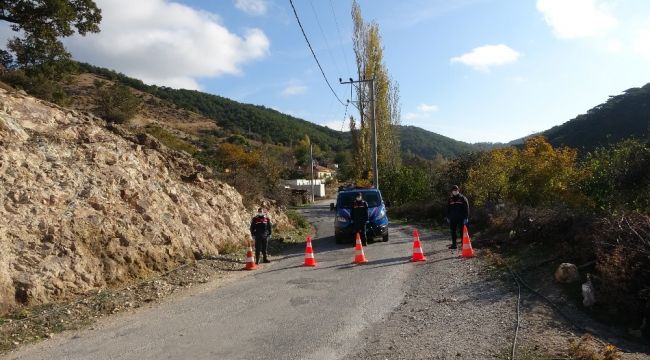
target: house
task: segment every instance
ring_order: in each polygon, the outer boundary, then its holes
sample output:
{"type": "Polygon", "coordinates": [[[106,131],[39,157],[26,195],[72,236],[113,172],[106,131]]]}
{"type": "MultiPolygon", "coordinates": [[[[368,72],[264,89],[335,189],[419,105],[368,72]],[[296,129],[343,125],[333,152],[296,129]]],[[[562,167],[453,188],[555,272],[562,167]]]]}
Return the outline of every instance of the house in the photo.
{"type": "MultiPolygon", "coordinates": [[[[303,179],[297,179],[293,180],[285,180],[284,183],[285,187],[287,187],[292,190],[304,190],[311,194],[312,188],[312,184],[311,180],[303,179]]],[[[320,198],[326,197],[325,190],[325,183],[321,180],[314,180],[313,188],[314,196],[320,198]]]]}
{"type": "Polygon", "coordinates": [[[323,179],[334,178],[337,172],[333,170],[323,166],[315,165],[314,168],[314,175],[316,179],[323,179]]]}

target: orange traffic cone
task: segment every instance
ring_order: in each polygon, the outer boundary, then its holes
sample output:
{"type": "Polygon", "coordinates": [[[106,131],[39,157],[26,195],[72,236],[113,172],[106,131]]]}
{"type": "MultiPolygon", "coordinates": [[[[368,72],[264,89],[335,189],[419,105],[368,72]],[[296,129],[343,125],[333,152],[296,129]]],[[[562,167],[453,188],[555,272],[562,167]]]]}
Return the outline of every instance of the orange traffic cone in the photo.
{"type": "Polygon", "coordinates": [[[413,253],[412,257],[411,262],[416,262],[425,261],[427,260],[424,254],[419,237],[419,233],[416,228],[413,232],[414,241],[413,246],[413,253]]]}
{"type": "Polygon", "coordinates": [[[356,237],[355,254],[355,256],[354,263],[359,264],[364,264],[368,262],[363,251],[363,247],[361,241],[360,235],[357,231],[356,237]]]}
{"type": "Polygon", "coordinates": [[[311,236],[308,236],[306,242],[306,248],[305,255],[304,266],[309,266],[313,267],[318,265],[317,264],[314,255],[312,245],[312,241],[311,236]]]}
{"type": "Polygon", "coordinates": [[[475,256],[474,250],[473,249],[471,245],[471,241],[468,232],[467,226],[465,225],[464,224],[463,229],[462,249],[461,256],[464,258],[470,258],[475,256]]]}
{"type": "Polygon", "coordinates": [[[247,244],[249,245],[246,257],[246,264],[243,270],[255,270],[257,269],[257,265],[255,263],[252,246],[250,242],[247,244]]]}

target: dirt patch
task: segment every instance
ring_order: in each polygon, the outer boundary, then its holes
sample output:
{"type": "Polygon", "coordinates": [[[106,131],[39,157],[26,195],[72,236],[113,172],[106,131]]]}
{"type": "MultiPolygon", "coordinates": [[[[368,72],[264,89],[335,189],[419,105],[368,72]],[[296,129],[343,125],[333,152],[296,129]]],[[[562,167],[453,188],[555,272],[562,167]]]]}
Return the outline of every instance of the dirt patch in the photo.
{"type": "MultiPolygon", "coordinates": [[[[389,316],[362,334],[366,346],[345,359],[511,359],[512,346],[516,322],[517,288],[512,277],[503,266],[503,259],[488,251],[479,251],[477,258],[466,260],[459,258],[457,251],[445,249],[449,242],[448,235],[436,232],[421,231],[427,262],[418,264],[414,274],[410,279],[404,301],[389,316]]],[[[604,354],[613,354],[623,359],[650,359],[648,349],[630,342],[597,323],[575,308],[561,308],[583,329],[593,333],[589,341],[582,340],[587,333],[578,329],[543,300],[522,288],[521,312],[516,354],[518,359],[578,359],[576,344],[580,344],[580,354],[594,354],[593,360],[604,354]]],[[[538,271],[545,271],[547,267],[534,268],[538,271]]]]}

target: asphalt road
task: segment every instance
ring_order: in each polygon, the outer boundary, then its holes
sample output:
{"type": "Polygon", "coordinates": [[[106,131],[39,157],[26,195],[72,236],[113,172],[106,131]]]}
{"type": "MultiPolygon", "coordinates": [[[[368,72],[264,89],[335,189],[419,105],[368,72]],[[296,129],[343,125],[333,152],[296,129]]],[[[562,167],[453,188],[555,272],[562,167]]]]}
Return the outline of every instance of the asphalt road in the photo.
{"type": "Polygon", "coordinates": [[[411,236],[401,227],[392,227],[390,241],[374,243],[363,250],[370,263],[360,266],[352,264],[354,249],[352,245],[336,245],[333,236],[333,216],[325,202],[318,206],[302,211],[316,228],[313,245],[318,268],[303,267],[304,246],[296,246],[256,271],[248,273],[227,284],[184,297],[176,298],[155,307],[101,321],[94,329],[60,334],[49,340],[8,355],[9,359],[283,359],[338,359],[357,352],[363,346],[362,331],[375,325],[401,303],[408,278],[418,264],[409,263],[412,249],[411,236]]]}

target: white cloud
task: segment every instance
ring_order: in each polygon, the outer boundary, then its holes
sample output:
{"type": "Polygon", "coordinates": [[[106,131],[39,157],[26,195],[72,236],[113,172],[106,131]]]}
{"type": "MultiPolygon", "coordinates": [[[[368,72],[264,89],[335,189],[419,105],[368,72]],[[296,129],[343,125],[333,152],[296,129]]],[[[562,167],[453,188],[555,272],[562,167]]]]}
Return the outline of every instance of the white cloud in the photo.
{"type": "Polygon", "coordinates": [[[645,28],[647,29],[642,30],[637,33],[636,38],[634,44],[634,48],[637,53],[644,58],[650,60],[650,28],[645,28]]]}
{"type": "Polygon", "coordinates": [[[598,0],[537,0],[537,10],[542,13],[547,24],[551,27],[558,38],[567,39],[583,38],[603,34],[617,25],[617,21],[608,8],[606,1],[598,0]]]}
{"type": "Polygon", "coordinates": [[[491,67],[504,65],[514,63],[518,60],[521,55],[520,53],[505,45],[501,44],[497,45],[486,45],[475,48],[470,52],[450,59],[452,63],[461,63],[480,71],[489,71],[491,67]]]}
{"type": "Polygon", "coordinates": [[[620,40],[616,39],[611,39],[607,42],[606,47],[607,51],[611,52],[612,53],[620,53],[623,49],[623,44],[620,40]]]}
{"type": "Polygon", "coordinates": [[[416,107],[417,111],[415,112],[407,112],[401,116],[402,120],[408,121],[419,120],[425,120],[430,118],[432,113],[438,111],[439,107],[437,105],[421,104],[416,107]]]}
{"type": "Polygon", "coordinates": [[[340,120],[332,119],[334,120],[325,121],[320,123],[321,126],[324,126],[329,128],[333,130],[347,132],[349,131],[349,121],[347,120],[344,121],[340,120]]]}
{"type": "Polygon", "coordinates": [[[235,0],[235,6],[239,9],[250,15],[257,16],[265,15],[267,11],[267,7],[266,0],[235,0]]]}
{"type": "Polygon", "coordinates": [[[286,86],[281,93],[284,96],[295,96],[304,94],[306,92],[307,88],[306,86],[297,84],[293,84],[286,86]]]}
{"type": "Polygon", "coordinates": [[[436,105],[421,104],[417,107],[418,111],[426,113],[439,111],[438,110],[438,106],[436,105]]]}
{"type": "Polygon", "coordinates": [[[217,15],[167,0],[97,0],[98,5],[102,10],[103,19],[100,33],[87,35],[86,37],[76,36],[66,41],[66,45],[76,59],[116,70],[153,84],[194,89],[199,89],[198,79],[204,77],[214,77],[227,74],[238,75],[242,73],[241,66],[248,62],[265,57],[269,52],[270,43],[265,34],[259,29],[248,29],[242,36],[234,34],[221,24],[217,15]]]}

